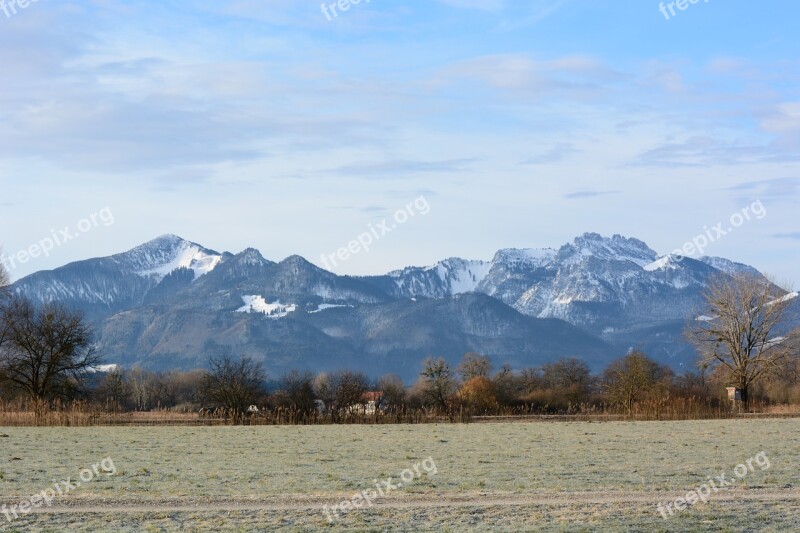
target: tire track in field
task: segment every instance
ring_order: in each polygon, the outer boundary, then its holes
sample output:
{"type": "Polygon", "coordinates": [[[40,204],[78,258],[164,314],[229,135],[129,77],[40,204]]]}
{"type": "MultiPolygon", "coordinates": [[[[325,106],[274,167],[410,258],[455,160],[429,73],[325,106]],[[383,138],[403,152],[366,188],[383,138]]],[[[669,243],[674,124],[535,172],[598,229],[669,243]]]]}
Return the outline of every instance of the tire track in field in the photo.
{"type": "MultiPolygon", "coordinates": [[[[431,496],[408,498],[386,498],[375,500],[372,509],[404,509],[450,507],[464,508],[473,507],[538,506],[559,506],[605,504],[652,503],[654,507],[660,502],[671,502],[687,493],[643,492],[609,493],[605,492],[571,493],[512,495],[501,495],[491,494],[475,496],[465,496],[449,495],[438,498],[431,496]]],[[[293,500],[289,497],[276,502],[210,500],[206,501],[176,500],[161,502],[146,501],[132,503],[123,501],[98,503],[93,501],[73,502],[68,505],[59,505],[32,509],[30,514],[67,514],[140,513],[166,512],[171,513],[213,513],[233,511],[319,511],[323,505],[334,505],[344,499],[349,499],[353,495],[333,495],[328,498],[293,500]]],[[[800,501],[800,490],[769,491],[739,490],[735,491],[722,491],[711,496],[708,503],[719,501],[800,501]]],[[[365,505],[360,510],[369,508],[365,505]]]]}

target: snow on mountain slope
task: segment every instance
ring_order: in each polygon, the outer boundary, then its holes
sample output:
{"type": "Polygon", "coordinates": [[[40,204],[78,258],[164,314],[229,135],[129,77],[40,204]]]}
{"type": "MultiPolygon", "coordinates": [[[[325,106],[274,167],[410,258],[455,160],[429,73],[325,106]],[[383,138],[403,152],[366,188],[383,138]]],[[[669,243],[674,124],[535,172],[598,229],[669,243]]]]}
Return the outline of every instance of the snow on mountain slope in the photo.
{"type": "Polygon", "coordinates": [[[328,304],[322,303],[324,304],[318,304],[317,309],[309,312],[311,314],[318,313],[329,309],[344,308],[352,308],[355,306],[351,305],[328,304]]]}
{"type": "Polygon", "coordinates": [[[660,270],[674,270],[678,268],[676,259],[671,255],[667,255],[662,257],[651,263],[644,265],[643,269],[648,272],[654,272],[660,270]]]}
{"type": "Polygon", "coordinates": [[[718,258],[693,259],[659,255],[638,239],[587,233],[557,249],[500,249],[490,261],[449,258],[428,267],[410,267],[380,276],[355,277],[335,275],[293,255],[278,263],[264,259],[258,251],[250,248],[238,254],[220,254],[173,235],[162,236],[122,254],[75,263],[51,272],[39,272],[13,285],[14,290],[42,301],[60,300],[101,317],[154,302],[183,309],[204,309],[286,315],[291,307],[313,309],[319,305],[368,305],[406,299],[447,299],[468,293],[483,293],[530,317],[562,319],[595,334],[624,331],[697,316],[696,308],[702,304],[702,291],[711,277],[722,273],[758,271],[749,267],[718,258]],[[241,295],[248,295],[243,306],[240,302],[241,295]]]}
{"type": "Polygon", "coordinates": [[[501,249],[495,255],[492,261],[493,264],[500,263],[516,267],[542,267],[551,263],[556,258],[557,250],[550,248],[544,248],[540,249],[501,249]]]}
{"type": "Polygon", "coordinates": [[[796,292],[791,292],[773,302],[770,302],[770,306],[778,303],[783,303],[794,299],[799,297],[800,293],[796,292]]]}
{"type": "Polygon", "coordinates": [[[429,267],[411,267],[401,270],[391,272],[387,275],[395,284],[399,295],[410,297],[423,296],[437,298],[475,291],[478,285],[486,275],[491,267],[491,263],[483,261],[474,261],[457,258],[449,258],[429,267]]]}
{"type": "MultiPolygon", "coordinates": [[[[428,267],[410,267],[380,276],[338,276],[294,255],[278,263],[264,259],[257,250],[220,254],[170,234],[163,236],[124,253],[73,263],[52,271],[34,273],[12,285],[12,290],[40,302],[57,300],[82,311],[104,328],[106,345],[117,346],[120,358],[132,353],[197,354],[221,339],[252,342],[253,354],[270,349],[309,354],[336,353],[343,357],[371,342],[371,353],[396,354],[415,342],[426,355],[469,346],[450,342],[483,342],[472,346],[495,353],[517,354],[520,345],[505,336],[512,321],[525,331],[541,317],[542,331],[565,326],[552,319],[560,319],[620,350],[639,344],[656,353],[682,343],[683,324],[703,312],[703,292],[710,279],[723,273],[758,272],[750,267],[718,258],[693,259],[659,255],[640,240],[587,233],[557,249],[500,249],[489,262],[450,258],[428,267]],[[455,317],[434,314],[458,312],[462,320],[443,335],[442,324],[455,317]],[[151,342],[154,322],[160,329],[158,350],[151,342]],[[388,328],[394,331],[389,341],[379,336],[388,328]],[[261,320],[261,315],[282,320],[261,320]],[[344,346],[353,339],[355,348],[344,346]]],[[[581,353],[580,347],[569,342],[575,331],[567,329],[562,343],[569,354],[581,353]]],[[[532,347],[538,343],[538,333],[525,337],[532,347]]],[[[782,297],[797,301],[797,292],[782,297]]]]}
{"type": "Polygon", "coordinates": [[[448,288],[450,295],[460,294],[468,292],[473,292],[489,271],[491,264],[483,261],[468,261],[456,259],[450,259],[430,268],[435,270],[440,279],[445,283],[448,288]]]}
{"type": "Polygon", "coordinates": [[[411,267],[391,272],[387,275],[396,288],[395,292],[397,296],[409,298],[423,297],[440,298],[473,292],[481,292],[492,295],[496,292],[497,286],[507,281],[519,272],[534,270],[551,264],[556,255],[556,251],[551,249],[505,249],[497,252],[491,261],[469,260],[458,258],[449,258],[428,267],[411,267]]]}
{"type": "MultiPolygon", "coordinates": [[[[789,302],[799,297],[800,293],[796,292],[789,292],[783,296],[774,300],[767,302],[763,307],[768,307],[783,303],[789,302]]],[[[694,320],[698,321],[707,322],[712,322],[718,319],[718,315],[709,316],[701,315],[694,320]]],[[[756,308],[751,309],[753,312],[756,308]]]]}
{"type": "Polygon", "coordinates": [[[38,272],[21,279],[13,285],[16,293],[26,295],[35,301],[46,302],[57,300],[71,306],[83,309],[91,316],[102,315],[140,305],[150,291],[156,288],[168,274],[180,267],[193,269],[195,278],[213,270],[223,260],[220,254],[174,235],[164,235],[125,252],[106,257],[85,260],[69,264],[51,271],[38,272]]]}
{"type": "Polygon", "coordinates": [[[293,304],[284,305],[278,300],[273,303],[268,303],[265,298],[259,295],[246,295],[241,297],[245,305],[235,311],[242,313],[262,313],[267,315],[271,318],[282,318],[297,310],[297,306],[293,304]]]}
{"type": "Polygon", "coordinates": [[[562,246],[558,253],[558,260],[566,265],[576,264],[591,258],[607,261],[622,262],[630,262],[642,267],[655,261],[658,253],[651,249],[641,240],[615,235],[610,238],[604,237],[596,233],[587,233],[575,239],[573,243],[562,246]]]}
{"type": "Polygon", "coordinates": [[[680,318],[699,302],[699,295],[709,276],[718,271],[711,266],[689,258],[680,261],[672,256],[661,257],[640,240],[615,235],[609,238],[588,232],[560,248],[553,259],[513,274],[513,283],[505,281],[502,291],[493,291],[485,282],[482,288],[488,294],[498,297],[524,314],[542,318],[559,318],[601,334],[610,327],[617,332],[620,327],[680,318]]]}
{"type": "Polygon", "coordinates": [[[323,299],[324,303],[340,304],[351,303],[374,303],[388,299],[387,295],[381,291],[377,291],[371,286],[346,276],[338,276],[316,266],[299,256],[293,255],[281,261],[264,282],[264,290],[270,289],[269,294],[275,294],[300,304],[304,303],[307,298],[315,296],[323,299]]]}
{"type": "Polygon", "coordinates": [[[723,258],[717,257],[704,256],[698,259],[702,262],[729,275],[740,274],[759,276],[761,275],[758,270],[750,266],[723,258]]]}
{"type": "MultiPolygon", "coordinates": [[[[681,262],[674,256],[661,257],[641,240],[620,236],[604,237],[595,233],[586,233],[558,249],[505,249],[498,251],[490,262],[451,258],[426,268],[412,267],[392,272],[386,277],[370,278],[373,283],[399,297],[443,298],[474,291],[493,296],[527,315],[543,318],[557,317],[582,325],[604,320],[600,310],[587,311],[586,305],[602,305],[611,306],[604,312],[615,314],[627,309],[631,314],[644,301],[651,309],[642,311],[654,318],[653,313],[671,317],[680,311],[664,311],[667,299],[692,287],[701,288],[709,274],[717,270],[712,266],[685,257],[681,262]]],[[[690,303],[682,301],[677,306],[681,309],[690,303]]]]}
{"type": "Polygon", "coordinates": [[[222,259],[221,254],[206,249],[197,244],[183,239],[174,235],[164,235],[122,254],[111,257],[123,266],[128,266],[139,275],[145,277],[154,277],[159,280],[171,272],[179,268],[188,268],[194,271],[195,279],[211,271],[218,266],[222,259]]]}
{"type": "Polygon", "coordinates": [[[137,272],[143,276],[155,276],[160,279],[178,268],[188,268],[194,271],[195,279],[213,270],[221,261],[221,255],[213,255],[205,252],[200,246],[185,242],[182,250],[177,250],[177,255],[170,261],[154,269],[145,271],[137,272]]]}
{"type": "Polygon", "coordinates": [[[800,294],[797,292],[789,292],[783,296],[769,302],[764,305],[768,307],[784,303],[789,302],[796,299],[800,294]]]}

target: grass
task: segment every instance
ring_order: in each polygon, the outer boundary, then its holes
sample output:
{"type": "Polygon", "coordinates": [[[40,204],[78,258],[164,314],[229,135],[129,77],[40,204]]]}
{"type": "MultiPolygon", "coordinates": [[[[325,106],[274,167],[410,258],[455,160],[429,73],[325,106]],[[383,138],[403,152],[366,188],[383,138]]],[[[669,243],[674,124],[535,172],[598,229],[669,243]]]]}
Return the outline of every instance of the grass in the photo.
{"type": "Polygon", "coordinates": [[[501,531],[524,530],[690,530],[800,529],[800,511],[796,497],[769,501],[720,501],[696,506],[665,522],[655,509],[658,502],[693,489],[723,471],[731,475],[735,466],[762,451],[770,458],[771,468],[754,472],[736,483],[735,491],[790,491],[797,488],[800,462],[800,419],[667,422],[551,423],[507,423],[456,425],[187,427],[0,428],[0,458],[0,502],[11,503],[51,486],[54,480],[76,479],[79,471],[110,456],[118,474],[99,477],[58,500],[58,504],[118,502],[153,505],[153,512],[30,515],[10,525],[26,531],[86,530],[131,531],[223,530],[227,531],[349,529],[360,530],[501,531]],[[318,507],[264,510],[234,508],[240,502],[337,502],[373,485],[375,479],[397,478],[401,471],[430,456],[436,463],[437,475],[421,477],[390,496],[418,501],[474,497],[475,506],[379,508],[355,511],[331,527],[318,507]],[[587,502],[580,499],[518,505],[483,505],[480,500],[585,493],[618,494],[636,492],[641,500],[626,502],[587,502]],[[217,505],[213,511],[158,512],[158,507],[171,502],[209,502],[217,505]]]}

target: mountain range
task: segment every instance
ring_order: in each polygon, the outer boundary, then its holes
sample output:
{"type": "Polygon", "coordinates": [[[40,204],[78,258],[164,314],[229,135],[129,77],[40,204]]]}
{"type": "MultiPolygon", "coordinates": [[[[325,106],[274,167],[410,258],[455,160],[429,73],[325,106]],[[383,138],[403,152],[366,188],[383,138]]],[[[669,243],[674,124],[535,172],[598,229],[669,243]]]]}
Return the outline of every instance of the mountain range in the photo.
{"type": "Polygon", "coordinates": [[[409,267],[378,276],[342,276],[326,271],[295,255],[274,263],[252,247],[237,254],[220,253],[174,235],[161,236],[124,253],[72,263],[54,270],[37,272],[15,282],[11,289],[38,302],[57,300],[83,311],[96,329],[98,346],[107,362],[156,369],[186,369],[204,366],[209,356],[225,352],[248,355],[263,361],[273,376],[293,368],[317,371],[347,368],[362,370],[373,376],[395,372],[407,380],[415,379],[425,356],[443,356],[455,365],[469,351],[490,355],[496,366],[507,362],[514,368],[531,367],[568,356],[581,357],[596,371],[634,347],[678,370],[692,367],[696,353],[683,339],[683,330],[703,309],[703,291],[712,276],[744,272],[761,275],[752,267],[720,258],[706,257],[695,259],[659,255],[638,239],[587,233],[556,249],[507,249],[498,251],[489,262],[450,258],[428,267],[409,267]]]}

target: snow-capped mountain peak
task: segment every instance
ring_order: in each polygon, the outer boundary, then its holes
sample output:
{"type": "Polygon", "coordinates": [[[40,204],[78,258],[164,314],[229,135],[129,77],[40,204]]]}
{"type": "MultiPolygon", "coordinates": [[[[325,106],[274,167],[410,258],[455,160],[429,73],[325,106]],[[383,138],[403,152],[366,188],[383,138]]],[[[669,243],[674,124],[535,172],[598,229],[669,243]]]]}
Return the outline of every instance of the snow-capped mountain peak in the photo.
{"type": "Polygon", "coordinates": [[[122,264],[126,264],[133,272],[143,277],[154,277],[159,280],[164,278],[168,274],[179,268],[188,268],[194,271],[195,279],[211,271],[218,266],[222,259],[221,254],[171,234],[166,234],[124,253],[112,256],[112,259],[122,264]]]}
{"type": "Polygon", "coordinates": [[[620,235],[614,235],[610,238],[604,237],[596,233],[587,233],[577,238],[572,243],[562,246],[558,253],[559,260],[566,263],[573,264],[581,262],[590,257],[603,260],[620,262],[629,261],[643,267],[657,260],[658,254],[647,246],[643,241],[633,238],[627,238],[620,235]]]}
{"type": "Polygon", "coordinates": [[[557,254],[557,250],[551,248],[531,249],[503,249],[498,251],[493,258],[492,263],[503,263],[510,266],[517,266],[538,267],[545,266],[555,260],[557,254]]]}
{"type": "Polygon", "coordinates": [[[456,258],[451,258],[441,262],[434,266],[426,269],[430,271],[435,271],[436,275],[446,284],[449,294],[452,295],[475,291],[478,285],[486,276],[492,264],[490,263],[478,260],[467,260],[456,258]]]}
{"type": "Polygon", "coordinates": [[[474,291],[487,274],[492,264],[488,262],[477,260],[467,260],[459,258],[449,258],[428,267],[411,267],[391,272],[387,275],[395,284],[397,293],[403,295],[432,297],[437,298],[474,291]]]}
{"type": "MultiPolygon", "coordinates": [[[[441,343],[415,344],[440,328],[451,328],[442,338],[486,342],[482,346],[501,354],[516,354],[532,345],[553,356],[559,348],[572,355],[584,349],[571,341],[578,334],[598,337],[592,342],[620,347],[639,345],[655,354],[681,343],[681,327],[703,309],[703,291],[715,276],[756,269],[717,258],[692,259],[658,255],[643,242],[616,235],[608,238],[590,232],[557,249],[500,249],[490,261],[449,258],[428,267],[410,267],[380,276],[338,276],[294,255],[278,263],[267,260],[256,249],[220,254],[174,235],[164,235],[124,253],[72,263],[58,269],[31,274],[12,285],[12,290],[37,302],[59,301],[83,311],[101,329],[105,347],[117,354],[152,353],[153,337],[136,337],[155,320],[159,320],[157,345],[163,353],[210,354],[218,339],[240,339],[256,353],[294,353],[300,344],[314,354],[339,350],[346,357],[345,343],[352,342],[353,351],[373,343],[371,354],[393,354],[418,349],[427,354],[440,351],[441,343]],[[554,327],[568,336],[542,344],[542,332],[554,327]],[[520,326],[521,337],[505,336],[505,332],[520,326]],[[380,335],[391,329],[396,337],[386,340],[380,335]]],[[[780,294],[784,300],[798,301],[797,293],[780,294]]],[[[458,344],[452,353],[462,353],[467,344],[458,344]]]]}
{"type": "Polygon", "coordinates": [[[48,272],[38,272],[21,279],[15,284],[17,292],[26,294],[37,301],[45,302],[57,300],[73,306],[86,306],[87,312],[104,314],[111,310],[122,310],[140,304],[149,292],[160,284],[168,274],[182,267],[193,269],[194,279],[211,271],[222,262],[222,255],[174,235],[166,234],[127,251],[110,256],[75,262],[48,272]]]}

